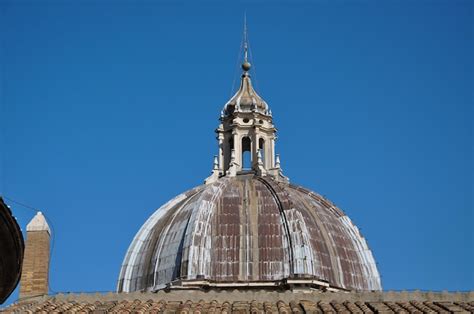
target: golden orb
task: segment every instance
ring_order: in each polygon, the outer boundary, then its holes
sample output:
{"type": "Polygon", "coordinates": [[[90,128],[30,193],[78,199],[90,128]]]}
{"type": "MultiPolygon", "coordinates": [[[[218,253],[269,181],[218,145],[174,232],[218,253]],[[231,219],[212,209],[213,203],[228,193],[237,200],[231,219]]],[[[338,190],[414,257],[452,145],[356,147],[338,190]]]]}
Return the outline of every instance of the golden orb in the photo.
{"type": "Polygon", "coordinates": [[[251,64],[247,61],[245,61],[242,65],[242,69],[247,72],[248,71],[250,70],[251,66],[251,64]]]}

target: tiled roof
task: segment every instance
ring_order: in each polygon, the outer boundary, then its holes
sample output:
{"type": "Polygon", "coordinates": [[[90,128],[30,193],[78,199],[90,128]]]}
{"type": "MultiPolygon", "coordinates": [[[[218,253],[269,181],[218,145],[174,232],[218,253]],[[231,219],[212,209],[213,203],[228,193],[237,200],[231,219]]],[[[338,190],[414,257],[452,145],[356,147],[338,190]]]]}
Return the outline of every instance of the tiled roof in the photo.
{"type": "Polygon", "coordinates": [[[49,312],[58,312],[105,313],[123,312],[144,313],[395,313],[428,313],[432,312],[443,313],[474,313],[474,302],[419,302],[415,301],[405,302],[329,302],[305,300],[287,303],[282,301],[274,302],[240,301],[229,302],[205,301],[196,302],[188,301],[156,301],[152,300],[144,301],[137,300],[131,301],[97,301],[93,303],[70,301],[56,301],[54,298],[43,302],[35,302],[14,305],[5,310],[5,312],[36,313],[49,312]]]}
{"type": "Polygon", "coordinates": [[[41,297],[36,299],[21,301],[7,308],[2,312],[11,313],[115,313],[241,313],[406,313],[474,313],[474,302],[473,293],[400,293],[396,294],[386,293],[359,294],[355,293],[297,293],[291,292],[272,294],[261,292],[251,293],[256,300],[237,300],[240,293],[236,292],[233,299],[230,293],[201,293],[202,300],[192,299],[199,296],[188,291],[180,291],[167,295],[152,293],[129,294],[89,295],[62,295],[41,297]],[[263,300],[267,294],[268,301],[263,300]],[[182,297],[181,301],[175,297],[182,297]],[[306,294],[306,299],[301,297],[306,294]],[[230,300],[225,300],[228,295],[230,300]],[[291,300],[293,295],[297,297],[291,300]]]}

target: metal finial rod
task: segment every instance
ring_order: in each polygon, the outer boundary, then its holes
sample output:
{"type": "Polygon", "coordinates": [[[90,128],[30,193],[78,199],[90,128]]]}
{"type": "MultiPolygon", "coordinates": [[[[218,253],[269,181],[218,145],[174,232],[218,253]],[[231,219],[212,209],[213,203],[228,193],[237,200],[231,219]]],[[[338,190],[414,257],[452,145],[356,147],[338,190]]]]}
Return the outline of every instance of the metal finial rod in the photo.
{"type": "Polygon", "coordinates": [[[244,56],[244,60],[242,64],[242,68],[244,71],[245,75],[247,75],[247,73],[250,69],[251,68],[251,64],[248,61],[248,55],[249,49],[248,40],[247,27],[247,23],[246,12],[244,15],[244,29],[243,38],[244,56]]]}
{"type": "Polygon", "coordinates": [[[248,46],[247,29],[247,22],[246,13],[244,13],[244,62],[247,62],[248,60],[248,46]]]}

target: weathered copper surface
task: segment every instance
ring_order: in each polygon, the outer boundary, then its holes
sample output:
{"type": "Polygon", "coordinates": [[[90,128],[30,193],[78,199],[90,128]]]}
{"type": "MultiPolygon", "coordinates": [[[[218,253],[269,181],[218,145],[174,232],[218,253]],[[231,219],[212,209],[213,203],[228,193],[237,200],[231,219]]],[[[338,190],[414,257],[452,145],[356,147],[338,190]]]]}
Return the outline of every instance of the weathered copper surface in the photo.
{"type": "Polygon", "coordinates": [[[142,227],[131,244],[122,266],[117,291],[158,290],[173,281],[181,280],[174,285],[194,281],[204,281],[211,284],[230,285],[238,283],[251,283],[258,285],[296,280],[313,280],[330,287],[351,290],[381,290],[380,278],[371,252],[357,228],[343,212],[321,196],[304,188],[253,175],[239,175],[235,177],[224,177],[211,184],[198,187],[178,196],[157,210],[142,227]]]}

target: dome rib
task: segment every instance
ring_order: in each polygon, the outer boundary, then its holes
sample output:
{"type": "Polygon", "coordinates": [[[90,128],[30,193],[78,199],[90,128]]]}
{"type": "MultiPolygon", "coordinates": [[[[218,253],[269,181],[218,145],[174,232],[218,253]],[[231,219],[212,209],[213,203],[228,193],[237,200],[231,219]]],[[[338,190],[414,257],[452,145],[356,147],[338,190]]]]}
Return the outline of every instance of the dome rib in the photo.
{"type": "Polygon", "coordinates": [[[286,234],[286,238],[288,239],[289,245],[289,257],[288,261],[289,265],[289,270],[294,269],[294,261],[293,246],[291,234],[289,227],[288,220],[284,211],[289,209],[288,205],[290,204],[288,197],[284,194],[282,189],[276,184],[272,184],[271,181],[267,180],[262,177],[256,177],[257,180],[261,182],[269,189],[278,205],[286,234]],[[283,203],[280,198],[278,193],[275,188],[277,188],[285,201],[283,203]]]}

